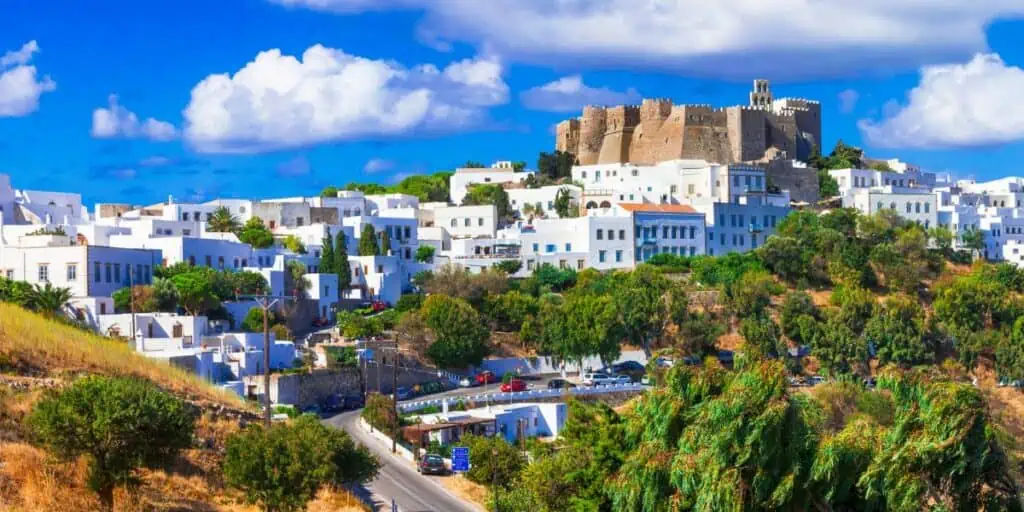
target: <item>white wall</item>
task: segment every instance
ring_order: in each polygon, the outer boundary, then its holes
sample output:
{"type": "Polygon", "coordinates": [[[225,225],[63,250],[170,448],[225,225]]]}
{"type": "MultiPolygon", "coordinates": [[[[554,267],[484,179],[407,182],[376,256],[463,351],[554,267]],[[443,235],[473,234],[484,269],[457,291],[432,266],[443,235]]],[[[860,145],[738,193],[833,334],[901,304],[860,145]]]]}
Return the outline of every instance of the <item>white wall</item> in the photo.
{"type": "Polygon", "coordinates": [[[434,226],[444,229],[454,238],[467,237],[493,237],[496,231],[497,219],[496,207],[492,205],[480,205],[476,206],[454,206],[434,209],[434,226]]]}

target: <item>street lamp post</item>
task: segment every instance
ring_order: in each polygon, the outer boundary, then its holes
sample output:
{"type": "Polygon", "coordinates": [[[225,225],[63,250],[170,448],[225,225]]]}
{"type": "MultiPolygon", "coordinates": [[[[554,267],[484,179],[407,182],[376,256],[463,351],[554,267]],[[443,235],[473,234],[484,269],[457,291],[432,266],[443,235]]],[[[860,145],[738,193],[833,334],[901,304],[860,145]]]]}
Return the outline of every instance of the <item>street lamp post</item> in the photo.
{"type": "Polygon", "coordinates": [[[498,472],[497,470],[498,450],[494,447],[491,452],[492,458],[492,486],[494,497],[494,512],[499,512],[498,485],[498,472]]]}

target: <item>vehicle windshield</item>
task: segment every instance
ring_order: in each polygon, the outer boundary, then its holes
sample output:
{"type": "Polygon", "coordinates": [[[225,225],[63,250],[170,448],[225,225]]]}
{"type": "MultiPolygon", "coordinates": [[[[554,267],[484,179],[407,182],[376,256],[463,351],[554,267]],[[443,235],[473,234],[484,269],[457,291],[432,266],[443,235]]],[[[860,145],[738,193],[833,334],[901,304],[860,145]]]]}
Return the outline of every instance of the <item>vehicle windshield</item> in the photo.
{"type": "Polygon", "coordinates": [[[434,464],[443,463],[443,459],[439,456],[435,455],[429,455],[425,458],[425,462],[434,464]]]}

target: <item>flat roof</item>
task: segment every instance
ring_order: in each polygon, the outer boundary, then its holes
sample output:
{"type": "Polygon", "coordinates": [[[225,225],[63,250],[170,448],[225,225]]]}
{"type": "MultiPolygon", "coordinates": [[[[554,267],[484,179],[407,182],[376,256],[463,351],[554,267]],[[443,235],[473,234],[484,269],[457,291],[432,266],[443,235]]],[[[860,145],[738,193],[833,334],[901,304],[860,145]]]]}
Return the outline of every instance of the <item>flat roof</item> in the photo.
{"type": "Polygon", "coordinates": [[[620,207],[631,212],[669,213],[697,213],[697,211],[688,205],[664,204],[632,203],[618,203],[620,207]]]}

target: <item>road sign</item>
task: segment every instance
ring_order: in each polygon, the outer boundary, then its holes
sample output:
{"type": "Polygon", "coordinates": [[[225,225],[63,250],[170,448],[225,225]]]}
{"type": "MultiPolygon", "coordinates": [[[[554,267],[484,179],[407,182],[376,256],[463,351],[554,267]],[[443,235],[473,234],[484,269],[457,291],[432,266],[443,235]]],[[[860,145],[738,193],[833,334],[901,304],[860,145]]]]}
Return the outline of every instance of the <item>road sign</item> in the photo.
{"type": "Polygon", "coordinates": [[[452,450],[452,470],[455,472],[468,472],[470,467],[470,459],[469,448],[465,447],[454,447],[452,450]]]}

